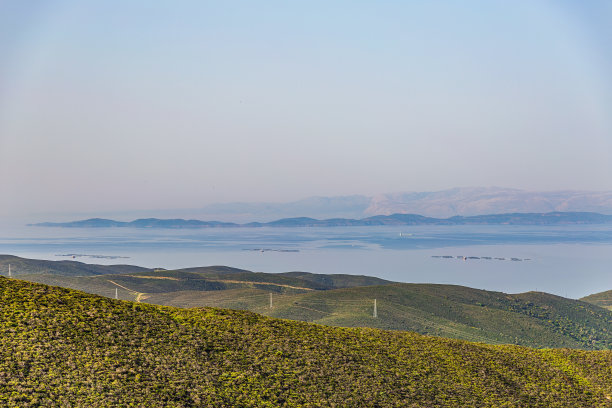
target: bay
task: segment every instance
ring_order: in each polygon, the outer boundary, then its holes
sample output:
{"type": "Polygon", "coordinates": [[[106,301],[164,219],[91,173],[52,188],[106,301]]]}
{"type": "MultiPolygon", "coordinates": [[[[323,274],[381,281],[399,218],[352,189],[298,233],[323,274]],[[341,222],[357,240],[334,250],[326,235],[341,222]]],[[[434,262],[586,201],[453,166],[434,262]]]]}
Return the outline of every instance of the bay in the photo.
{"type": "Polygon", "coordinates": [[[49,228],[14,225],[0,229],[0,253],[26,257],[52,260],[69,259],[88,263],[111,264],[122,263],[150,267],[177,268],[213,265],[224,265],[263,272],[307,271],[317,273],[343,273],[375,276],[395,281],[458,284],[478,288],[513,293],[535,290],[576,298],[612,288],[612,225],[519,226],[503,225],[334,227],[330,228],[262,228],[158,229],[109,228],[93,229],[49,228]]]}

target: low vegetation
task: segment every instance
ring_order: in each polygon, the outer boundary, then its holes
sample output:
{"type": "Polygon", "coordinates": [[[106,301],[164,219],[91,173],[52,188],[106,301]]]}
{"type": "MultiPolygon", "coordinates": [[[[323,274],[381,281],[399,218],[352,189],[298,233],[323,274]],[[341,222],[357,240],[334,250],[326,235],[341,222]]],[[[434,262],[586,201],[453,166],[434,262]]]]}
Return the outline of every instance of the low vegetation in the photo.
{"type": "Polygon", "coordinates": [[[301,293],[273,293],[273,307],[270,309],[270,293],[255,289],[242,289],[208,292],[185,291],[149,294],[143,301],[156,304],[183,307],[213,306],[254,311],[269,316],[346,327],[371,327],[389,330],[406,330],[432,335],[497,344],[516,344],[534,347],[563,347],[587,349],[612,349],[612,312],[587,303],[538,292],[511,294],[487,291],[452,285],[416,284],[393,284],[323,291],[312,291],[301,293]],[[374,298],[377,302],[377,317],[373,318],[374,298]]]}
{"type": "Polygon", "coordinates": [[[394,283],[372,277],[348,275],[323,275],[300,272],[275,274],[254,272],[222,266],[191,268],[170,271],[147,269],[123,265],[117,266],[90,265],[69,261],[58,262],[17,259],[20,263],[17,276],[30,281],[60,286],[127,300],[179,307],[218,307],[254,311],[268,316],[345,327],[370,327],[391,330],[413,331],[424,334],[496,344],[514,344],[535,347],[562,347],[588,349],[612,349],[612,312],[596,305],[539,292],[512,294],[480,290],[455,285],[409,284],[394,283]],[[41,264],[55,272],[28,274],[31,270],[39,273],[41,264]],[[378,318],[373,318],[374,298],[377,302],[378,318]],[[83,276],[74,276],[79,269],[83,268],[83,276]],[[62,267],[70,266],[67,274],[63,274],[62,267]],[[270,294],[274,305],[270,309],[270,294]],[[95,269],[99,274],[89,274],[95,269]]]}
{"type": "Polygon", "coordinates": [[[606,291],[594,294],[581,298],[582,301],[590,303],[598,306],[612,311],[612,290],[606,291]]]}
{"type": "Polygon", "coordinates": [[[243,407],[597,407],[612,406],[612,351],[540,350],[514,346],[487,345],[402,332],[360,328],[340,328],[269,318],[250,312],[210,308],[182,309],[115,300],[65,289],[0,277],[0,405],[9,407],[50,406],[243,407]]]}

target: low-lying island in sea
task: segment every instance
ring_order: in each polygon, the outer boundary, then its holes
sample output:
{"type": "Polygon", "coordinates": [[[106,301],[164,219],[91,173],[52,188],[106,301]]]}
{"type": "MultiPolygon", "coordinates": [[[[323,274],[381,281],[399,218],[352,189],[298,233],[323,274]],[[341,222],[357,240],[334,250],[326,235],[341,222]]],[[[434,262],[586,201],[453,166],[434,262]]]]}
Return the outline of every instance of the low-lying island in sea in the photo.
{"type": "Polygon", "coordinates": [[[431,258],[446,259],[458,259],[466,261],[467,260],[496,260],[503,261],[507,260],[514,261],[530,261],[530,258],[522,258],[512,257],[508,258],[504,257],[477,256],[465,256],[437,255],[432,255],[431,258]]]}

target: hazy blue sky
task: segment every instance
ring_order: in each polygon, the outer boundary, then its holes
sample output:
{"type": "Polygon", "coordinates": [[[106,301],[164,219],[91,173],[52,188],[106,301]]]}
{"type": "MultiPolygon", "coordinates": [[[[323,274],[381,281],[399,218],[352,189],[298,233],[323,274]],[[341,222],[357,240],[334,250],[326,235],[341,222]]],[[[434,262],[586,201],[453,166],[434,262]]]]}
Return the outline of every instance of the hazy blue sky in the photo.
{"type": "Polygon", "coordinates": [[[217,201],[287,201],[313,195],[371,194],[398,191],[431,191],[457,186],[499,186],[543,190],[570,189],[612,190],[612,3],[608,1],[215,1],[0,1],[0,215],[45,211],[86,211],[149,208],[195,207],[217,201]]]}

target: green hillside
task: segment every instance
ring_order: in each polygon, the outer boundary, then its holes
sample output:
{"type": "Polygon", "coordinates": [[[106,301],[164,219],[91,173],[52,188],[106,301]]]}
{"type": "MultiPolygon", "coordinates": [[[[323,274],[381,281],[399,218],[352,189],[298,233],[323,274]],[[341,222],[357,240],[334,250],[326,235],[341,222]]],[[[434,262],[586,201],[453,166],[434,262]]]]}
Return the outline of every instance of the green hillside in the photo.
{"type": "Polygon", "coordinates": [[[487,291],[452,285],[418,284],[393,284],[356,288],[298,293],[272,294],[273,306],[270,310],[270,294],[260,290],[248,289],[204,293],[188,291],[148,294],[144,301],[157,304],[184,307],[213,306],[249,310],[269,316],[346,327],[371,327],[390,330],[407,330],[432,335],[498,344],[517,344],[535,347],[564,347],[590,349],[612,349],[612,312],[587,303],[538,292],[511,294],[487,291]],[[374,298],[377,303],[377,318],[373,318],[374,298]]]}
{"type": "Polygon", "coordinates": [[[0,278],[0,404],[7,407],[52,406],[241,407],[597,407],[612,406],[612,351],[539,350],[513,346],[493,346],[395,331],[338,328],[264,317],[253,313],[209,308],[189,310],[119,301],[62,288],[0,278]]]}
{"type": "Polygon", "coordinates": [[[377,278],[348,275],[322,275],[300,272],[293,272],[277,274],[259,273],[222,266],[213,266],[175,270],[148,270],[115,274],[80,276],[67,276],[60,273],[43,273],[20,276],[25,280],[70,288],[121,299],[177,307],[218,307],[252,311],[268,316],[345,327],[370,327],[391,330],[407,330],[424,334],[496,344],[515,344],[533,347],[563,347],[587,349],[612,349],[612,312],[591,304],[539,292],[516,294],[486,291],[451,285],[419,284],[394,284],[377,278]],[[375,298],[377,303],[377,318],[372,318],[375,298]],[[388,284],[371,286],[358,286],[380,282],[388,284]]]}
{"type": "Polygon", "coordinates": [[[607,309],[612,311],[612,290],[602,292],[590,295],[580,299],[581,300],[607,309]]]}

